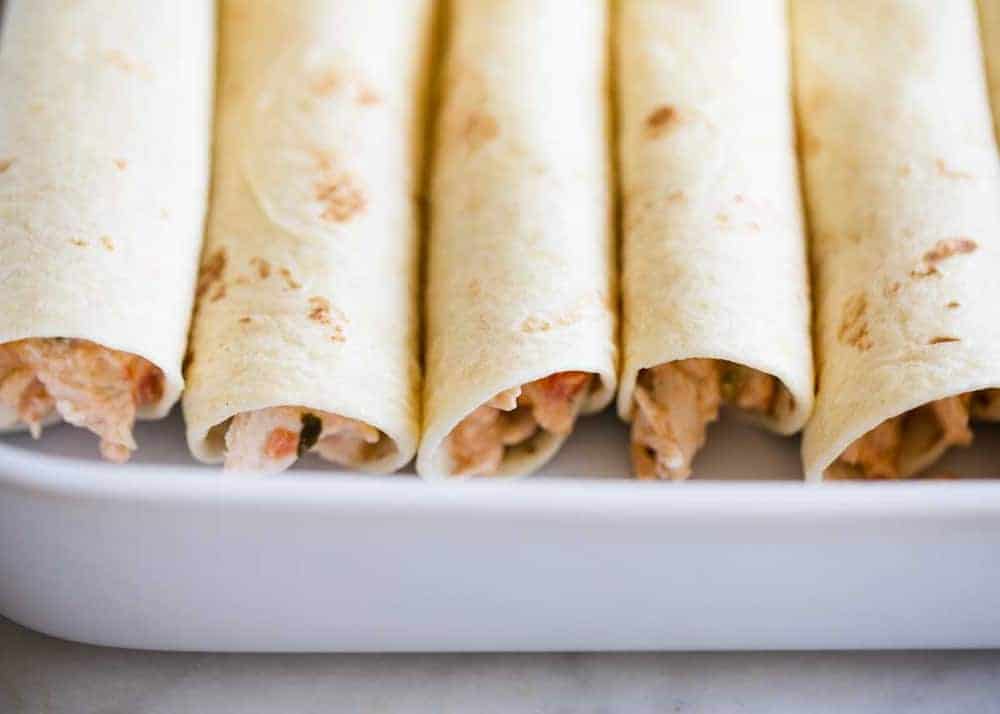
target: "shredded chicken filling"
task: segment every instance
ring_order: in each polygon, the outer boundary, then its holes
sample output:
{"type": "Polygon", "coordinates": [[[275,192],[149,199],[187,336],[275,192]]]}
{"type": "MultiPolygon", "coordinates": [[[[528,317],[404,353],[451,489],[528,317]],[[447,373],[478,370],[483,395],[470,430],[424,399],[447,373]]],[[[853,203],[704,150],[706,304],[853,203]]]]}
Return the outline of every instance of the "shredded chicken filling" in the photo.
{"type": "Polygon", "coordinates": [[[633,466],[637,478],[682,480],[690,477],[692,461],[706,441],[708,425],[717,419],[721,405],[728,404],[749,413],[774,416],[789,412],[792,407],[792,396],[774,377],[746,367],[714,359],[688,359],[663,364],[640,372],[635,389],[631,446],[633,466]]]}
{"type": "Polygon", "coordinates": [[[986,420],[996,420],[1000,414],[1000,401],[996,390],[986,390],[975,394],[969,393],[932,402],[910,412],[887,420],[852,443],[841,455],[838,460],[854,469],[866,478],[898,478],[905,475],[901,458],[909,421],[915,419],[930,419],[935,426],[936,439],[925,447],[928,452],[942,452],[952,446],[966,446],[972,443],[973,434],[969,426],[970,417],[986,420]]]}
{"type": "Polygon", "coordinates": [[[225,469],[230,470],[278,473],[288,468],[303,454],[315,451],[325,459],[343,466],[357,467],[380,454],[383,436],[378,429],[363,422],[330,413],[297,407],[274,407],[238,414],[232,419],[225,434],[225,469]]]}
{"type": "Polygon", "coordinates": [[[106,348],[85,340],[57,338],[40,338],[16,341],[0,345],[0,403],[15,412],[36,439],[40,437],[44,420],[56,413],[69,423],[88,429],[100,437],[100,452],[105,459],[119,463],[127,461],[136,447],[132,432],[138,408],[159,402],[164,390],[164,374],[148,361],[135,355],[106,348]]]}
{"type": "Polygon", "coordinates": [[[454,475],[474,475],[489,476],[497,473],[508,450],[524,445],[544,432],[564,436],[571,432],[593,379],[593,375],[582,372],[561,372],[500,393],[471,413],[453,429],[446,441],[452,461],[454,475]]]}

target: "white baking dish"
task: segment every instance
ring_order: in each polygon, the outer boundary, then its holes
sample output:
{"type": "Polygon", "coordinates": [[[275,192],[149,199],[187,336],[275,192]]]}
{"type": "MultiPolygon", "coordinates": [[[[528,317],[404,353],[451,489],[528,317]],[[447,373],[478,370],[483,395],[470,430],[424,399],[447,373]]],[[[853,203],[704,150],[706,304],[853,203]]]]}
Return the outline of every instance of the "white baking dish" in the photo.
{"type": "MultiPolygon", "coordinates": [[[[376,478],[302,470],[269,480],[221,476],[219,471],[191,464],[177,419],[138,428],[141,456],[135,466],[117,467],[95,461],[96,440],[69,427],[52,428],[37,447],[25,436],[5,437],[0,445],[0,613],[24,625],[58,636],[92,643],[143,648],[248,651],[350,651],[969,647],[1000,646],[1000,481],[974,480],[894,484],[816,485],[732,481],[737,477],[792,478],[799,472],[796,445],[729,422],[716,427],[698,468],[726,482],[646,483],[598,478],[627,472],[626,431],[608,415],[586,421],[545,475],[588,476],[430,487],[411,476],[376,478]]],[[[951,455],[941,469],[964,473],[998,472],[1000,429],[979,427],[976,447],[951,455]]]]}

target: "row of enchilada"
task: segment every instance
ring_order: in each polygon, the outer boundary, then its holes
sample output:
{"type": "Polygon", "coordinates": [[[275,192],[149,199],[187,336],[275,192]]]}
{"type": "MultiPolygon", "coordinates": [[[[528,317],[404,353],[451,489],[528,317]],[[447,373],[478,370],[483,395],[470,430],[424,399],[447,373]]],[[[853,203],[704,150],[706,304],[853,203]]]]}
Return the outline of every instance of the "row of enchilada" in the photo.
{"type": "Polygon", "coordinates": [[[8,1],[0,55],[0,424],[41,431],[57,418],[95,432],[109,461],[129,459],[135,418],[162,418],[181,395],[192,454],[235,470],[280,472],[310,450],[345,468],[394,472],[416,456],[417,471],[427,477],[521,475],[535,470],[558,450],[579,417],[611,403],[631,426],[633,471],[638,477],[686,478],[722,409],[789,436],[804,428],[804,472],[809,476],[897,478],[925,472],[948,447],[971,443],[975,420],[1000,420],[1000,164],[988,87],[992,69],[995,108],[1000,114],[1000,0],[723,0],[404,0],[223,0],[218,9],[200,0],[38,2],[8,1]]]}

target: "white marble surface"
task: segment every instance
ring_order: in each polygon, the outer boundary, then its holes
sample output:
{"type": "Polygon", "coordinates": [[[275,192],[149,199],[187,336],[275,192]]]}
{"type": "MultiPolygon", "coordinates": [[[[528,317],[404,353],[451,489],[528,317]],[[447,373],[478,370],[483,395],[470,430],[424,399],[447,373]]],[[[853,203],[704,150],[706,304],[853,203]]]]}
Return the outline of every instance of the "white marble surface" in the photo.
{"type": "Polygon", "coordinates": [[[1000,712],[1000,654],[992,652],[879,653],[567,654],[543,655],[223,655],[132,652],[77,645],[41,636],[0,619],[0,712],[6,714],[206,714],[237,712],[241,714],[320,714],[402,712],[453,714],[610,714],[788,712],[816,714],[854,712],[961,714],[1000,712]]]}

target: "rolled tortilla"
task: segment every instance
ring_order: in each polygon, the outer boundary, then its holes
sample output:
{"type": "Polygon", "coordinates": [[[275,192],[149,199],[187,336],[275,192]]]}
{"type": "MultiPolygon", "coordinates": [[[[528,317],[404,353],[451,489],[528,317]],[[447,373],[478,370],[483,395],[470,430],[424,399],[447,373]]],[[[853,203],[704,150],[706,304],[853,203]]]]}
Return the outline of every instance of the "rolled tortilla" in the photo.
{"type": "Polygon", "coordinates": [[[1000,136],[1000,0],[979,0],[982,39],[987,67],[988,81],[991,93],[992,105],[995,121],[995,127],[1000,136]]]}
{"type": "Polygon", "coordinates": [[[637,476],[682,479],[691,474],[691,461],[706,439],[707,424],[717,418],[721,404],[733,406],[759,424],[784,435],[801,429],[814,403],[806,249],[797,172],[785,0],[622,0],[617,38],[624,224],[623,309],[624,366],[617,408],[622,419],[632,421],[633,466],[637,476]]]}
{"type": "Polygon", "coordinates": [[[314,449],[331,461],[366,471],[391,472],[406,463],[415,451],[419,426],[419,383],[416,281],[422,110],[432,18],[432,0],[226,0],[222,5],[222,51],[213,196],[201,276],[184,405],[189,445],[197,458],[210,462],[225,460],[228,468],[272,472],[288,467],[301,453],[314,449]]]}
{"type": "Polygon", "coordinates": [[[71,3],[16,0],[7,3],[0,54],[0,293],[5,312],[0,324],[0,429],[29,426],[35,433],[59,416],[100,435],[104,456],[122,462],[136,447],[131,433],[134,418],[161,418],[177,400],[182,388],[181,364],[186,343],[207,194],[215,32],[213,3],[196,0],[79,0],[71,3]]]}
{"type": "Polygon", "coordinates": [[[996,411],[994,393],[978,391],[1000,386],[1000,322],[995,317],[1000,291],[1000,167],[989,108],[973,0],[839,0],[796,0],[793,4],[801,142],[813,245],[819,386],[815,414],[805,432],[803,455],[807,478],[913,476],[932,464],[949,446],[970,443],[969,416],[988,418],[996,411]]]}
{"type": "Polygon", "coordinates": [[[570,431],[578,413],[599,410],[611,400],[616,380],[615,311],[610,201],[607,75],[607,6],[602,0],[579,0],[569,14],[563,0],[455,0],[451,5],[449,50],[444,71],[432,182],[427,315],[425,426],[417,462],[418,473],[429,478],[462,475],[525,475],[553,456],[570,431]]]}

